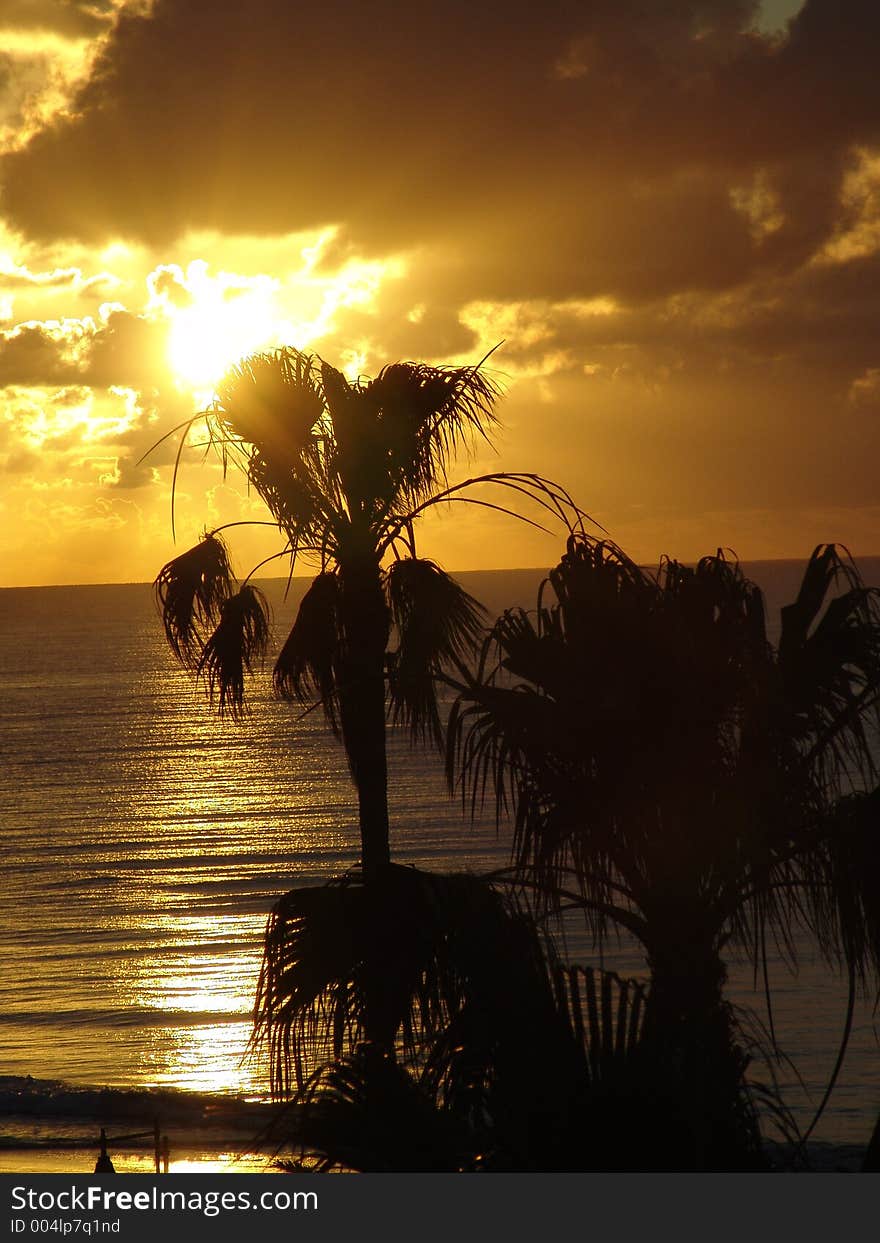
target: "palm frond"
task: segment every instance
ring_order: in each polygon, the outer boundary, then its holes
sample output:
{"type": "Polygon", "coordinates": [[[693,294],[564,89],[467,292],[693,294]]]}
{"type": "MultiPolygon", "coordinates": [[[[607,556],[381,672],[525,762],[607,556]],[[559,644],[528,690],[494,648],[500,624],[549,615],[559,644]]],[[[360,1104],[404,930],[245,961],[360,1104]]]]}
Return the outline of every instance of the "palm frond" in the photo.
{"type": "Polygon", "coordinates": [[[388,365],[360,390],[364,404],[384,442],[388,475],[396,492],[401,491],[414,502],[424,499],[445,481],[449,464],[459,449],[468,447],[475,437],[487,439],[496,422],[493,407],[499,392],[497,384],[477,367],[437,367],[410,362],[388,365]]]}
{"type": "Polygon", "coordinates": [[[880,785],[870,792],[859,792],[839,800],[822,824],[804,867],[810,923],[822,949],[838,966],[841,961],[852,967],[858,983],[865,989],[880,976],[880,790],[880,785]]]}
{"type": "Polygon", "coordinates": [[[238,592],[225,600],[221,607],[218,625],[205,643],[196,668],[197,674],[205,681],[212,703],[216,695],[221,715],[227,711],[234,719],[241,715],[244,707],[245,673],[252,673],[254,664],[264,657],[269,638],[268,605],[262,592],[246,583],[238,592]]]}
{"type": "Polygon", "coordinates": [[[372,1050],[362,1047],[318,1069],[303,1087],[291,1140],[307,1167],[317,1161],[321,1170],[373,1172],[453,1172],[474,1167],[473,1138],[465,1122],[449,1110],[439,1107],[414,1076],[390,1057],[375,1057],[372,1050]]]}
{"type": "Polygon", "coordinates": [[[839,797],[861,784],[863,788],[876,779],[878,768],[870,732],[880,729],[880,590],[865,587],[856,568],[835,545],[819,545],[808,564],[797,600],[782,610],[782,630],[779,647],[780,696],[786,715],[781,723],[799,747],[805,764],[814,770],[818,782],[830,795],[839,797]],[[840,580],[845,590],[829,599],[829,594],[840,580]]]}
{"type": "Polygon", "coordinates": [[[219,619],[222,606],[231,594],[235,584],[225,544],[217,534],[208,534],[195,546],[166,564],[157,577],[154,586],[167,641],[178,660],[187,668],[196,669],[202,656],[208,630],[219,619]]]}
{"type": "Polygon", "coordinates": [[[796,601],[781,610],[780,652],[783,658],[789,645],[800,646],[804,643],[824,604],[829,590],[840,574],[848,575],[848,567],[843,563],[835,544],[820,544],[814,550],[807,564],[796,601]]]}
{"type": "MultiPolygon", "coordinates": [[[[498,810],[513,807],[515,857],[520,868],[549,896],[578,879],[592,932],[603,936],[605,916],[629,916],[614,895],[621,890],[638,902],[656,886],[707,886],[719,916],[736,887],[744,830],[758,837],[772,816],[752,753],[762,746],[748,724],[759,715],[754,687],[772,683],[772,653],[766,640],[760,593],[723,554],[703,559],[694,569],[667,561],[653,579],[615,546],[577,531],[539,594],[537,614],[511,609],[496,621],[474,678],[466,685],[450,716],[448,774],[475,803],[493,789],[498,810]],[[763,811],[751,831],[752,813],[743,814],[743,799],[763,811]],[[704,830],[706,820],[715,826],[711,837],[704,830]]],[[[768,769],[765,788],[772,794],[773,782],[768,769]]]]}
{"type": "Polygon", "coordinates": [[[436,680],[443,670],[464,660],[479,639],[485,613],[484,608],[433,562],[412,557],[394,562],[386,571],[385,584],[392,620],[397,636],[397,648],[387,656],[390,698],[393,720],[407,723],[416,739],[429,737],[439,745],[443,738],[437,702],[436,680]]]}
{"type": "Polygon", "coordinates": [[[318,363],[313,356],[288,347],[254,354],[242,360],[229,371],[218,387],[215,414],[237,437],[255,447],[265,459],[290,468],[305,446],[311,433],[325,412],[318,376],[318,363]]]}
{"type": "Polygon", "coordinates": [[[315,578],[302,600],[293,627],[278,656],[273,673],[273,682],[276,693],[281,697],[294,698],[303,703],[315,698],[320,701],[334,730],[338,731],[337,692],[337,665],[340,648],[340,586],[338,573],[324,572],[315,578]]]}
{"type": "Polygon", "coordinates": [[[433,1072],[435,1084],[442,1078],[452,1093],[462,1083],[449,1063],[460,1043],[452,1034],[464,1024],[477,1022],[486,1039],[478,1047],[471,1040],[468,1053],[482,1064],[491,1054],[491,1043],[509,1016],[510,1007],[534,977],[546,1005],[552,1001],[540,947],[530,922],[521,918],[505,899],[479,878],[463,875],[438,875],[392,865],[367,886],[357,877],[346,877],[319,888],[293,890],[276,904],[268,925],[255,1014],[255,1047],[267,1056],[273,1092],[281,1098],[302,1087],[317,1067],[353,1053],[366,1037],[369,1009],[372,1029],[383,1033],[378,1045],[398,1050],[407,1064],[417,1065],[442,1032],[448,1035],[447,1056],[436,1053],[433,1072]]]}
{"type": "Polygon", "coordinates": [[[669,711],[674,703],[658,683],[654,644],[647,642],[658,589],[613,546],[583,537],[570,540],[565,557],[550,577],[557,603],[547,606],[542,588],[537,616],[513,609],[499,617],[487,638],[475,677],[466,684],[449,717],[447,774],[475,808],[491,790],[499,817],[510,807],[514,814],[514,857],[552,909],[560,890],[572,882],[581,886],[587,918],[597,939],[604,935],[607,916],[618,908],[617,890],[639,891],[646,845],[656,833],[648,801],[652,776],[666,764],[661,728],[670,729],[669,711]]]}
{"type": "Polygon", "coordinates": [[[646,987],[638,981],[621,979],[616,973],[574,964],[567,967],[557,967],[555,980],[560,1009],[569,1022],[574,1039],[585,1055],[591,1080],[597,1084],[612,1077],[621,1078],[625,1075],[625,1063],[635,1056],[642,1040],[646,1003],[646,987]]]}
{"type": "Polygon", "coordinates": [[[486,487],[497,487],[524,498],[571,535],[578,533],[586,536],[587,525],[605,530],[586,514],[563,487],[537,474],[521,472],[494,472],[480,476],[471,477],[420,500],[412,507],[391,506],[383,518],[384,534],[381,546],[383,552],[399,538],[402,531],[430,508],[457,503],[473,504],[496,511],[541,530],[548,531],[547,527],[514,508],[464,494],[486,487]]]}

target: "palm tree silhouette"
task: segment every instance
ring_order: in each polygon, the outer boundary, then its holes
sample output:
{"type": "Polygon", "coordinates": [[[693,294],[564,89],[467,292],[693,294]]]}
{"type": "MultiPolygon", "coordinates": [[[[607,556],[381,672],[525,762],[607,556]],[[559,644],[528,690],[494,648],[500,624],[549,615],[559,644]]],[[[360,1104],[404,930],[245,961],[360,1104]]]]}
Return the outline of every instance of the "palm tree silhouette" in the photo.
{"type": "Polygon", "coordinates": [[[692,1167],[726,1161],[742,1139],[741,1090],[745,1060],[735,1042],[731,1012],[723,1000],[726,950],[736,947],[766,976],[768,943],[779,946],[792,966],[798,961],[797,931],[809,932],[830,964],[844,963],[852,989],[880,968],[880,792],[870,734],[880,721],[880,593],[863,585],[852,562],[831,544],[817,547],[807,566],[797,600],[783,610],[779,645],[768,642],[761,593],[721,551],[692,569],[668,560],[652,578],[613,545],[578,534],[543,589],[535,616],[516,609],[497,619],[476,673],[463,687],[449,721],[448,773],[475,801],[487,786],[514,811],[513,861],[516,879],[536,891],[548,910],[576,904],[598,942],[616,925],[642,942],[651,973],[648,1023],[676,1079],[692,1167]]]}
{"type": "MultiPolygon", "coordinates": [[[[289,347],[244,359],[225,379],[211,408],[183,426],[187,429],[206,416],[209,438],[227,464],[241,467],[287,542],[279,556],[317,558],[320,567],[275,664],[274,685],[278,694],[321,705],[345,749],[358,797],[364,875],[370,876],[389,862],[385,726],[387,681],[393,718],[408,723],[416,734],[441,737],[434,678],[446,661],[457,661],[480,631],[481,607],[433,562],[417,558],[414,523],[436,503],[457,501],[502,508],[465,492],[487,482],[513,489],[567,521],[579,513],[564,491],[535,475],[497,473],[449,486],[446,471],[458,450],[492,431],[498,388],[479,366],[455,368],[406,363],[387,366],[372,380],[351,381],[323,360],[289,347]],[[392,629],[397,647],[386,653],[392,629]]],[[[219,528],[161,570],[156,583],[166,636],[176,656],[202,679],[222,710],[237,716],[243,706],[246,674],[265,653],[270,631],[264,597],[249,581],[237,586],[219,528]]]]}
{"type": "MultiPolygon", "coordinates": [[[[282,1095],[303,1078],[303,1049],[319,1062],[333,1029],[336,1058],[363,1039],[390,1056],[413,991],[418,993],[431,971],[443,972],[444,925],[415,962],[405,941],[415,902],[434,903],[449,890],[418,882],[390,862],[386,749],[386,693],[392,719],[409,726],[416,738],[443,739],[435,680],[446,665],[458,666],[480,633],[482,608],[435,564],[417,556],[415,529],[418,518],[436,504],[462,502],[512,512],[472,492],[478,484],[497,485],[571,526],[583,517],[563,489],[533,474],[495,473],[451,485],[446,474],[457,451],[492,432],[498,388],[481,367],[437,367],[408,362],[387,366],[373,379],[352,381],[319,357],[287,348],[246,358],[222,383],[206,417],[209,439],[226,465],[241,467],[286,541],[280,556],[313,558],[319,567],[274,665],[275,692],[311,704],[319,702],[345,750],[358,798],[362,872],[340,884],[295,891],[280,903],[270,923],[258,1003],[258,1033],[268,1041],[273,1085],[282,1095]]],[[[244,706],[245,678],[267,651],[269,622],[265,599],[249,579],[238,585],[219,529],[163,567],[155,583],[166,635],[174,653],[205,685],[222,710],[238,716],[244,706]]],[[[432,1029],[449,1014],[446,1006],[422,1006],[420,1021],[432,1029]]]]}

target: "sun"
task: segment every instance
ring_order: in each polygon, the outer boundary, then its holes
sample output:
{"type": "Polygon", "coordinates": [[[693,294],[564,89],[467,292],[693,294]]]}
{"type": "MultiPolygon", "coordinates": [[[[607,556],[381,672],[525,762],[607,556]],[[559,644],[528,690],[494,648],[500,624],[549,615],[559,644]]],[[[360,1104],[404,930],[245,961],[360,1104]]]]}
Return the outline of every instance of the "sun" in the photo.
{"type": "Polygon", "coordinates": [[[182,384],[197,390],[213,389],[225,372],[243,357],[256,351],[278,344],[280,326],[275,306],[275,281],[268,277],[240,278],[223,273],[208,276],[207,265],[196,261],[172,283],[168,281],[160,292],[163,313],[169,321],[168,356],[174,374],[182,384]]]}
{"type": "MultiPolygon", "coordinates": [[[[245,275],[224,271],[212,272],[207,261],[195,258],[184,268],[175,263],[160,264],[148,276],[147,314],[167,327],[167,358],[178,385],[208,400],[225,373],[245,357],[259,351],[294,344],[302,350],[335,330],[336,315],[350,307],[371,308],[385,277],[399,277],[404,269],[400,260],[347,262],[338,272],[328,275],[314,273],[312,256],[300,271],[280,280],[265,274],[245,275]]],[[[363,354],[355,349],[344,370],[354,376],[364,363],[363,354]]]]}

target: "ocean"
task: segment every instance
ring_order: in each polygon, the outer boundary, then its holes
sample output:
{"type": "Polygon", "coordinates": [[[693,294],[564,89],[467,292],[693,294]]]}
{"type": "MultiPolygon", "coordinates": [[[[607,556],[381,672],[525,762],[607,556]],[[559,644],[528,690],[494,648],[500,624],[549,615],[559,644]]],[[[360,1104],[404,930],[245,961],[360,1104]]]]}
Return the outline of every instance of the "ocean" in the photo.
{"type": "MultiPolygon", "coordinates": [[[[148,584],[0,590],[0,695],[2,699],[2,910],[0,914],[0,1170],[69,1168],[74,1152],[88,1169],[97,1121],[106,1117],[116,1132],[145,1129],[138,1121],[160,1112],[178,1150],[200,1155],[192,1167],[182,1155],[174,1168],[254,1168],[255,1158],[240,1158],[267,1091],[265,1069],[247,1053],[265,920],[275,899],[291,887],[316,882],[352,867],[357,857],[356,805],[343,753],[317,711],[307,714],[272,697],[266,677],[253,683],[250,716],[240,723],[219,720],[167,651],[148,584]],[[252,1105],[235,1116],[251,1129],[235,1131],[229,1106],[243,1098],[252,1105]]],[[[446,789],[440,760],[390,731],[392,846],[396,860],[435,870],[486,870],[506,862],[508,843],[489,818],[473,825],[446,789]]],[[[843,986],[808,955],[797,978],[775,964],[777,1039],[794,1064],[776,1067],[787,1103],[802,1126],[809,1120],[835,1060],[843,1022],[843,986]]],[[[821,1144],[856,1150],[868,1140],[880,1107],[880,1060],[872,1006],[862,1003],[838,1087],[815,1133],[821,1144]]],[[[461,574],[460,581],[495,614],[508,604],[533,604],[540,571],[461,574]]],[[[764,587],[771,615],[792,595],[801,567],[781,561],[744,567],[764,587]]],[[[263,584],[272,601],[278,633],[285,634],[304,586],[296,579],[287,600],[277,579],[263,584]]],[[[761,1014],[761,995],[746,969],[733,965],[729,997],[761,1014]]],[[[610,945],[604,963],[628,975],[644,971],[634,947],[610,945]]],[[[151,1168],[151,1141],[143,1140],[123,1161],[123,1168],[151,1168]]],[[[575,929],[567,949],[579,961],[597,961],[591,947],[575,929]]],[[[860,565],[868,581],[880,584],[880,558],[860,565]]]]}

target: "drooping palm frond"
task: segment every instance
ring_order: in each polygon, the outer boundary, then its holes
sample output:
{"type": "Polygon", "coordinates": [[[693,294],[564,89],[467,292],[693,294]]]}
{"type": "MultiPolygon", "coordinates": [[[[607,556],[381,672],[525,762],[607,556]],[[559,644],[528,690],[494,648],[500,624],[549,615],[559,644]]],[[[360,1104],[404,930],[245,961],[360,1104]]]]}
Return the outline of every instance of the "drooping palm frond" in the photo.
{"type": "Polygon", "coordinates": [[[338,733],[337,691],[337,666],[340,644],[340,587],[338,573],[328,571],[318,575],[313,581],[302,600],[293,627],[278,656],[273,673],[273,683],[277,695],[306,702],[315,697],[321,703],[334,731],[338,733]]]}
{"type": "Polygon", "coordinates": [[[760,944],[768,927],[793,964],[797,958],[793,929],[810,933],[830,964],[845,965],[864,986],[880,967],[870,888],[858,885],[861,873],[870,878],[873,834],[879,826],[870,796],[877,782],[876,747],[880,734],[880,593],[863,586],[854,565],[833,545],[820,545],[809,560],[796,602],[783,610],[780,644],[762,678],[755,678],[742,721],[739,778],[752,795],[749,833],[740,830],[742,892],[747,894],[731,918],[734,937],[739,944],[760,944]]]}
{"type": "Polygon", "coordinates": [[[796,862],[803,891],[801,920],[815,936],[820,948],[834,966],[843,963],[852,968],[856,982],[868,991],[880,976],[880,789],[879,785],[869,792],[858,792],[839,799],[816,826],[811,840],[805,842],[803,852],[796,862]]]}
{"type": "Polygon", "coordinates": [[[353,1048],[362,1040],[366,1021],[357,976],[363,947],[358,944],[365,923],[363,889],[349,878],[315,888],[302,888],[291,891],[275,905],[268,923],[255,1012],[255,1048],[267,1054],[272,1090],[277,1097],[288,1097],[294,1088],[301,1090],[312,1073],[330,1060],[340,1057],[347,1046],[353,1048]]]}
{"type": "Polygon", "coordinates": [[[448,769],[451,780],[462,778],[472,797],[491,788],[500,804],[514,807],[517,859],[550,892],[571,872],[604,887],[589,896],[600,905],[608,904],[607,882],[616,881],[634,900],[659,884],[696,885],[744,946],[765,923],[780,933],[795,914],[797,890],[827,893],[827,880],[808,874],[816,820],[843,788],[838,782],[860,768],[865,779],[871,776],[868,712],[880,693],[880,640],[875,593],[854,586],[820,612],[834,560],[826,551],[808,574],[809,615],[795,640],[790,613],[787,640],[778,660],[766,637],[762,598],[735,563],[718,554],[691,568],[667,561],[653,581],[614,548],[576,535],[549,580],[555,602],[542,593],[536,619],[514,610],[497,620],[477,672],[450,717],[448,769]],[[741,903],[743,876],[759,862],[766,880],[760,900],[741,903]],[[834,786],[818,761],[817,739],[821,739],[839,780],[834,786]]]}
{"type": "Polygon", "coordinates": [[[880,590],[865,587],[854,564],[834,545],[819,545],[810,558],[796,602],[783,609],[778,660],[784,718],[781,725],[797,744],[805,764],[815,770],[819,783],[836,797],[874,781],[878,771],[871,731],[880,729],[880,590]],[[845,589],[840,594],[830,595],[841,580],[845,589]]]}
{"type": "Polygon", "coordinates": [[[509,609],[496,622],[486,642],[477,672],[452,709],[448,733],[447,774],[474,803],[493,793],[498,813],[513,808],[515,858],[552,907],[560,889],[581,885],[593,934],[603,937],[608,916],[620,909],[620,894],[635,895],[643,873],[645,844],[654,830],[648,798],[651,773],[662,772],[664,739],[657,734],[674,702],[660,685],[649,630],[658,590],[612,546],[580,537],[570,540],[567,554],[551,578],[557,602],[550,607],[542,590],[537,616],[509,609]]]}
{"type": "Polygon", "coordinates": [[[484,608],[433,562],[416,558],[406,558],[392,563],[385,575],[385,586],[393,624],[396,630],[397,646],[387,657],[390,700],[393,720],[408,724],[414,737],[422,740],[429,737],[439,745],[443,738],[437,702],[437,680],[446,668],[460,664],[480,637],[484,608]]]}
{"type": "Polygon", "coordinates": [[[416,520],[432,507],[465,504],[497,512],[548,533],[550,529],[544,523],[549,518],[569,534],[585,533],[588,527],[603,528],[586,514],[563,487],[537,474],[522,472],[495,472],[469,478],[434,493],[410,506],[407,496],[401,496],[382,513],[377,524],[380,551],[382,555],[397,544],[404,533],[409,534],[416,520]],[[501,489],[499,496],[507,493],[527,501],[544,521],[538,521],[516,507],[522,503],[516,500],[508,505],[486,499],[487,490],[501,489]]]}
{"type": "Polygon", "coordinates": [[[220,713],[228,712],[234,719],[241,715],[244,707],[245,674],[253,672],[254,664],[263,658],[269,641],[268,605],[262,592],[251,585],[245,583],[236,594],[229,597],[222,603],[218,625],[206,641],[197,665],[197,673],[205,682],[212,703],[216,695],[220,713]]]}
{"type": "Polygon", "coordinates": [[[639,986],[597,973],[556,969],[530,919],[477,877],[435,875],[393,867],[368,887],[352,876],[318,889],[292,891],[276,907],[269,925],[257,1010],[257,1046],[269,1059],[276,1096],[294,1096],[295,1106],[276,1132],[321,1163],[359,1169],[544,1169],[625,1168],[635,1133],[649,1131],[654,1143],[663,1133],[671,1105],[646,1072],[654,1065],[641,1054],[643,995],[639,986]],[[364,1044],[369,1010],[385,1033],[384,1044],[364,1044]],[[403,1125],[412,1150],[405,1154],[399,1147],[403,1125]]]}
{"type": "Polygon", "coordinates": [[[154,585],[167,641],[175,655],[186,668],[195,669],[200,661],[208,632],[220,617],[221,608],[232,592],[235,584],[225,544],[220,536],[209,533],[195,546],[166,564],[159,573],[154,585]]]}
{"type": "Polygon", "coordinates": [[[321,445],[316,442],[304,451],[293,470],[282,460],[270,458],[255,450],[250,456],[245,469],[249,484],[261,498],[287,538],[294,559],[301,554],[318,555],[324,565],[328,547],[332,550],[334,532],[342,517],[340,502],[335,493],[335,484],[321,445]]]}

